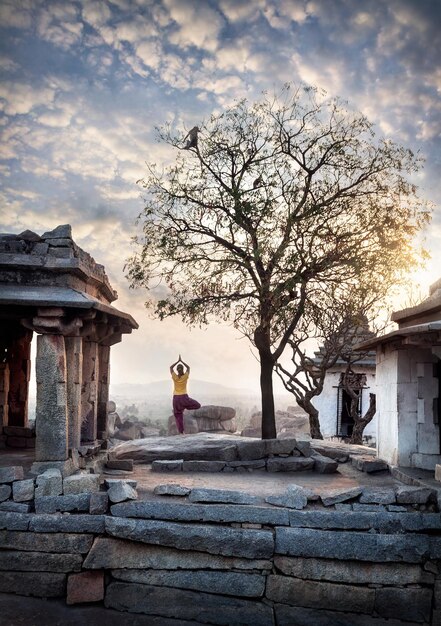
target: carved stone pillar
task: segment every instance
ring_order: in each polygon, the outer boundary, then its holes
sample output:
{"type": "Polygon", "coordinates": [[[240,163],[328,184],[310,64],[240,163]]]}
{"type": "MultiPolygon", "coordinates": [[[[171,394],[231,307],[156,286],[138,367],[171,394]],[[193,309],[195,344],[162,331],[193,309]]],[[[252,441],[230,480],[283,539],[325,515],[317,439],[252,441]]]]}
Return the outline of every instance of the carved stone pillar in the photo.
{"type": "Polygon", "coordinates": [[[10,376],[9,367],[8,363],[0,363],[0,428],[8,425],[8,400],[9,386],[10,376]]]}
{"type": "Polygon", "coordinates": [[[110,365],[110,346],[104,345],[99,345],[98,349],[99,363],[98,394],[97,417],[97,426],[98,438],[103,439],[107,439],[108,434],[107,417],[107,406],[109,398],[110,365]]]}
{"type": "Polygon", "coordinates": [[[83,341],[83,362],[82,381],[81,404],[81,439],[85,442],[91,442],[96,440],[97,436],[97,415],[98,393],[99,360],[98,351],[98,345],[95,341],[83,341]]]}
{"type": "Polygon", "coordinates": [[[37,341],[36,371],[37,391],[36,418],[36,461],[65,461],[68,457],[68,436],[65,341],[62,335],[43,334],[38,336],[37,341]]]}
{"type": "Polygon", "coordinates": [[[82,384],[83,362],[83,341],[81,337],[65,337],[66,357],[67,381],[67,401],[68,423],[68,449],[77,448],[81,445],[81,398],[82,384]]]}
{"type": "Polygon", "coordinates": [[[26,427],[28,424],[28,391],[30,375],[30,350],[32,335],[32,331],[23,329],[19,336],[15,337],[10,344],[8,351],[8,359],[10,379],[8,398],[9,409],[8,412],[8,421],[10,426],[15,426],[26,427]]]}

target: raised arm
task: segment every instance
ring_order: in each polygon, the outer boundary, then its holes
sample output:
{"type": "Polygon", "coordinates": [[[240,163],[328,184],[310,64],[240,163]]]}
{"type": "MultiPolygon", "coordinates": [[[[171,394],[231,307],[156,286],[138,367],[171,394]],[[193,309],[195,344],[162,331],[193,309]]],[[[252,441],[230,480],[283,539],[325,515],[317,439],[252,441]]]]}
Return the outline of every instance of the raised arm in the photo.
{"type": "Polygon", "coordinates": [[[176,362],[171,365],[170,366],[170,373],[172,374],[174,371],[174,367],[179,363],[181,359],[179,358],[176,362]]]}
{"type": "Polygon", "coordinates": [[[181,359],[183,358],[180,358],[181,363],[183,364],[186,369],[185,373],[190,373],[190,366],[181,359]]]}

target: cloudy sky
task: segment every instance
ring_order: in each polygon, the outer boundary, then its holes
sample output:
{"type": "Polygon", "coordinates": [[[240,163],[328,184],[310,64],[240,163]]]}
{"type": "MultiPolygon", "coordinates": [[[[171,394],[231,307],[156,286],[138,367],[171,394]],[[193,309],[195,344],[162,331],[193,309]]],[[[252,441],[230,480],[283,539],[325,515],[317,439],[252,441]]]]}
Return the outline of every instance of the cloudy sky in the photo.
{"type": "Polygon", "coordinates": [[[214,324],[205,330],[188,330],[177,319],[161,323],[149,319],[143,306],[145,293],[129,290],[122,269],[130,251],[130,238],[135,232],[135,220],[143,205],[136,181],[146,173],[145,162],[164,163],[174,158],[173,149],[156,142],[155,127],[169,121],[187,130],[239,97],[257,98],[262,90],[277,90],[285,81],[310,83],[349,100],[351,106],[364,112],[383,134],[419,152],[426,158],[425,168],[417,180],[422,195],[434,203],[434,219],[425,236],[432,259],[416,279],[423,291],[441,275],[441,164],[440,141],[441,119],[441,2],[435,0],[109,0],[0,0],[0,132],[0,173],[1,179],[0,232],[18,232],[28,228],[40,233],[63,223],[72,224],[75,241],[104,265],[119,296],[116,306],[133,314],[141,328],[113,349],[112,382],[147,382],[167,377],[169,364],[181,353],[193,367],[193,377],[243,387],[256,387],[259,368],[247,342],[225,326],[214,324]]]}

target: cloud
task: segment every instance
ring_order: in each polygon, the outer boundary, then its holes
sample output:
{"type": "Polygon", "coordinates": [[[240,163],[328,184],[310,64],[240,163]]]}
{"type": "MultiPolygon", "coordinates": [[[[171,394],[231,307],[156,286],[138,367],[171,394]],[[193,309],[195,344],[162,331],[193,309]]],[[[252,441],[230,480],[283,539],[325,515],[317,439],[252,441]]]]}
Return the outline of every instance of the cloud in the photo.
{"type": "Polygon", "coordinates": [[[3,0],[0,4],[0,24],[4,27],[23,29],[30,28],[32,23],[32,10],[35,8],[33,0],[3,0]]]}
{"type": "Polygon", "coordinates": [[[223,27],[225,22],[222,16],[219,12],[212,9],[205,3],[201,3],[196,0],[164,0],[164,5],[168,10],[171,17],[177,25],[177,29],[169,35],[169,41],[178,46],[184,47],[192,46],[213,52],[217,49],[220,32],[223,27]]]}
{"type": "Polygon", "coordinates": [[[0,92],[1,106],[4,112],[8,115],[27,114],[39,105],[45,105],[53,102],[55,95],[55,90],[48,87],[33,87],[26,83],[15,81],[6,81],[0,84],[0,92]]]}
{"type": "Polygon", "coordinates": [[[83,25],[79,19],[79,14],[76,6],[72,3],[54,4],[47,10],[41,10],[38,15],[37,24],[37,31],[41,38],[61,48],[67,49],[78,42],[82,35],[83,25]]]}

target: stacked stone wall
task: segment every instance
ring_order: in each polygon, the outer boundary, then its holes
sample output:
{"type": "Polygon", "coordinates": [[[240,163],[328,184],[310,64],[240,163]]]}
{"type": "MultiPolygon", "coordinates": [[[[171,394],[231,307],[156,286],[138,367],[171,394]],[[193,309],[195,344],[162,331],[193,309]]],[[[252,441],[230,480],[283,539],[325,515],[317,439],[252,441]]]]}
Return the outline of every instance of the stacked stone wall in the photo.
{"type": "Polygon", "coordinates": [[[107,515],[74,513],[43,514],[0,512],[0,591],[49,598],[66,598],[67,603],[102,602],[106,607],[128,612],[176,619],[180,623],[274,625],[325,624],[393,626],[415,624],[441,623],[441,519],[438,513],[410,512],[406,513],[311,510],[301,511],[275,507],[231,504],[187,504],[159,501],[114,503],[107,515]]]}

